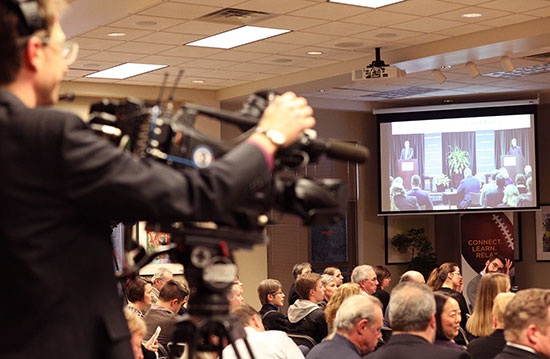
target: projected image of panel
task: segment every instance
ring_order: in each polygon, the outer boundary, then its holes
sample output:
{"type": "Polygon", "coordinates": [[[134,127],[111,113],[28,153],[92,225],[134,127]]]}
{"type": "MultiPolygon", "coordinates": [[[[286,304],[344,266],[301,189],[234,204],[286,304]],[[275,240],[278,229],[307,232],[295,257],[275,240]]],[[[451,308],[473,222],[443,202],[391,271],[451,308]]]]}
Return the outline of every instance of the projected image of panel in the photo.
{"type": "Polygon", "coordinates": [[[377,114],[379,127],[380,179],[380,213],[390,213],[428,211],[493,211],[537,208],[535,121],[536,105],[523,106],[468,109],[445,111],[412,112],[377,114]]]}

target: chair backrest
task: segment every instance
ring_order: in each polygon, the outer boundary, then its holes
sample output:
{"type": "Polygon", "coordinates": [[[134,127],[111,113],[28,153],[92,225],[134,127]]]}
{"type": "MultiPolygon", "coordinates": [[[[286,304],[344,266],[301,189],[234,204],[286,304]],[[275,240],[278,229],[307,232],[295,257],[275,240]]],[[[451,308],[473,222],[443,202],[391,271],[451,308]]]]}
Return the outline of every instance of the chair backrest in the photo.
{"type": "Polygon", "coordinates": [[[471,200],[470,205],[473,206],[481,206],[481,193],[470,193],[470,198],[471,200]]]}
{"type": "Polygon", "coordinates": [[[307,335],[299,334],[288,334],[288,338],[289,336],[299,347],[299,345],[303,345],[309,348],[310,349],[318,343],[311,337],[307,335]]]}

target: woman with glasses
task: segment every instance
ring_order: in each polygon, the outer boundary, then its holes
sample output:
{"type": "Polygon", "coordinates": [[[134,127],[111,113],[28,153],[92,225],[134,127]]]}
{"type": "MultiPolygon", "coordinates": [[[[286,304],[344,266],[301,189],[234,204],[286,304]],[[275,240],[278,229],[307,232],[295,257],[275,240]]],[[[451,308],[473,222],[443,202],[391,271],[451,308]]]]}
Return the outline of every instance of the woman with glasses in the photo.
{"type": "Polygon", "coordinates": [[[262,306],[259,312],[264,326],[266,330],[276,330],[287,331],[287,325],[288,321],[286,316],[280,312],[280,308],[284,305],[284,301],[285,295],[282,290],[282,285],[279,280],[271,279],[264,279],[259,285],[257,289],[259,298],[262,306]]]}

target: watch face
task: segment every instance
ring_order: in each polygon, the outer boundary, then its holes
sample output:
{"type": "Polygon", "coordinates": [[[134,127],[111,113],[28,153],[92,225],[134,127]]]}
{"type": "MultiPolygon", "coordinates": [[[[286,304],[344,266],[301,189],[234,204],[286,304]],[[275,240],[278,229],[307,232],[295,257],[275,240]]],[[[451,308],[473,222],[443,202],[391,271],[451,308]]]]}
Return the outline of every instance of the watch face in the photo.
{"type": "Polygon", "coordinates": [[[270,130],[266,132],[266,136],[275,144],[281,146],[279,145],[283,145],[286,141],[286,137],[280,132],[276,130],[270,130]]]}

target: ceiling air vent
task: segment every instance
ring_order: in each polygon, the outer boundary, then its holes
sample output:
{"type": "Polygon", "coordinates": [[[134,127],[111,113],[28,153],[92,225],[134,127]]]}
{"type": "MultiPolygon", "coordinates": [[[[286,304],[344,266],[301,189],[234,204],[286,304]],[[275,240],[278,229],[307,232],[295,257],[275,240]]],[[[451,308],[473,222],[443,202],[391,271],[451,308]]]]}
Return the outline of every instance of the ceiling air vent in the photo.
{"type": "Polygon", "coordinates": [[[246,25],[254,23],[258,21],[267,19],[276,15],[264,12],[233,8],[225,8],[209,14],[203,16],[198,19],[203,21],[220,23],[242,25],[246,25]]]}

